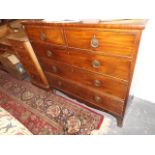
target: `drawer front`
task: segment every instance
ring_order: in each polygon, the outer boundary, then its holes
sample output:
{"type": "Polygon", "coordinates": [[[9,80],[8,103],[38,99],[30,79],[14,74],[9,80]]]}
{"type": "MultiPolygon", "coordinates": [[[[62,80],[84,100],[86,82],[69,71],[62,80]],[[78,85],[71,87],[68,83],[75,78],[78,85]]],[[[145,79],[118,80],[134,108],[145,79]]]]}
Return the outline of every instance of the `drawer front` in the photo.
{"type": "Polygon", "coordinates": [[[20,48],[15,46],[13,46],[15,54],[16,54],[20,61],[24,64],[26,64],[32,62],[32,59],[28,53],[24,48],[25,47],[20,46],[20,48]]]}
{"type": "Polygon", "coordinates": [[[13,47],[17,47],[18,48],[23,47],[23,41],[18,40],[8,39],[11,44],[13,47]]]}
{"type": "Polygon", "coordinates": [[[21,62],[26,64],[31,62],[31,60],[30,56],[26,54],[21,52],[20,51],[20,54],[18,50],[17,54],[21,62]]]}
{"type": "Polygon", "coordinates": [[[70,29],[65,29],[66,36],[69,48],[70,47],[72,47],[85,49],[97,51],[102,52],[109,54],[119,55],[124,56],[133,57],[131,56],[135,53],[136,41],[136,32],[134,31],[120,31],[122,30],[117,31],[115,30],[111,31],[105,30],[103,32],[103,28],[100,32],[100,30],[83,28],[68,28],[70,29]]]}
{"type": "Polygon", "coordinates": [[[59,76],[63,77],[67,79],[70,79],[74,81],[85,85],[97,90],[97,91],[101,91],[117,97],[123,99],[125,99],[125,97],[127,90],[127,83],[117,80],[115,80],[112,78],[105,77],[101,75],[97,74],[94,74],[91,72],[80,69],[76,67],[73,67],[69,65],[56,61],[48,59],[39,58],[42,68],[43,66],[44,71],[50,72],[59,76]]]}
{"type": "Polygon", "coordinates": [[[28,36],[30,40],[45,42],[54,44],[59,45],[65,45],[65,42],[63,37],[63,33],[61,29],[62,28],[57,27],[43,26],[45,27],[33,26],[26,26],[26,31],[28,36]]]}
{"type": "Polygon", "coordinates": [[[0,44],[0,52],[4,52],[12,50],[11,46],[3,45],[5,44],[0,44]]]}
{"type": "Polygon", "coordinates": [[[0,50],[0,54],[2,54],[6,52],[5,50],[1,49],[0,50]]]}
{"type": "Polygon", "coordinates": [[[114,114],[118,115],[122,115],[123,108],[124,102],[120,101],[121,100],[116,100],[110,97],[105,95],[102,93],[98,93],[92,89],[90,89],[87,87],[85,87],[76,83],[72,81],[68,80],[65,79],[55,75],[47,72],[45,72],[46,75],[51,86],[58,89],[63,91],[67,93],[69,93],[74,96],[80,98],[97,106],[100,107],[105,110],[112,112],[114,114]]]}
{"type": "Polygon", "coordinates": [[[68,51],[67,50],[57,49],[50,46],[46,46],[33,43],[32,45],[37,56],[43,57],[46,58],[50,58],[51,60],[55,60],[63,62],[71,65],[76,66],[83,69],[91,71],[95,73],[98,73],[114,77],[125,80],[128,80],[129,78],[129,74],[130,66],[131,62],[129,60],[122,58],[115,57],[109,56],[98,55],[90,53],[84,53],[80,51],[76,50],[68,51]]]}

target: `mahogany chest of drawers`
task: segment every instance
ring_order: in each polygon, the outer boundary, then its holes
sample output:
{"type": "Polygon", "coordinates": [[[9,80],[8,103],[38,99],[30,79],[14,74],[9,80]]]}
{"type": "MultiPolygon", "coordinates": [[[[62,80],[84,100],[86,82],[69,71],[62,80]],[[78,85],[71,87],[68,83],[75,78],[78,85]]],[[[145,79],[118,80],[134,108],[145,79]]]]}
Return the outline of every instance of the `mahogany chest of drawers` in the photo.
{"type": "Polygon", "coordinates": [[[147,21],[148,20],[116,20],[112,21],[86,22],[85,21],[75,22],[64,21],[60,22],[36,21],[32,21],[24,22],[25,30],[46,76],[50,84],[51,88],[55,88],[85,103],[90,106],[109,112],[117,118],[118,126],[122,125],[124,115],[127,102],[135,64],[141,35],[147,21]]]}
{"type": "Polygon", "coordinates": [[[49,85],[47,80],[40,65],[36,56],[28,39],[26,35],[23,31],[19,31],[19,32],[12,33],[6,37],[12,46],[14,54],[16,55],[23,65],[30,78],[32,83],[42,88],[47,89],[49,88],[49,85]]]}

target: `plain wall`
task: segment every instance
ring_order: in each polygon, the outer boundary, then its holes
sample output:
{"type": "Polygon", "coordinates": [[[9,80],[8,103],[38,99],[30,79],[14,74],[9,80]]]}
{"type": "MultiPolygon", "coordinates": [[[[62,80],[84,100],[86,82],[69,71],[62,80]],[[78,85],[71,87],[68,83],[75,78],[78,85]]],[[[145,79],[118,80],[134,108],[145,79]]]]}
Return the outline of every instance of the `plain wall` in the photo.
{"type": "Polygon", "coordinates": [[[138,97],[155,103],[155,38],[154,40],[155,34],[155,20],[149,20],[146,26],[146,28],[143,32],[140,45],[139,50],[138,56],[133,79],[131,89],[131,94],[138,97]]]}

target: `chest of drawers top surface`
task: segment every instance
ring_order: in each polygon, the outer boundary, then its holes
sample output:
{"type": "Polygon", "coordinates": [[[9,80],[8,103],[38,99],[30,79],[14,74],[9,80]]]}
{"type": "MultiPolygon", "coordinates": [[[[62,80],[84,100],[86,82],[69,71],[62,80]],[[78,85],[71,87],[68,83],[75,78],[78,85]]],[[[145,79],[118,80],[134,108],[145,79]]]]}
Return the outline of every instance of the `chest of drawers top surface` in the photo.
{"type": "Polygon", "coordinates": [[[130,87],[135,64],[142,31],[145,27],[147,20],[135,19],[137,20],[126,20],[100,21],[96,20],[90,21],[77,21],[79,22],[69,21],[52,22],[46,21],[32,21],[24,22],[25,30],[41,65],[50,83],[51,87],[56,88],[74,96],[100,108],[113,114],[122,119],[125,109],[130,87]]]}
{"type": "Polygon", "coordinates": [[[37,24],[38,25],[45,25],[62,26],[71,26],[90,27],[97,27],[111,29],[109,28],[118,29],[135,29],[140,30],[144,29],[146,24],[148,20],[146,19],[122,19],[118,20],[88,20],[74,21],[70,20],[58,21],[53,21],[43,20],[39,21],[33,20],[26,22],[28,21],[24,21],[23,24],[26,25],[30,25],[32,26],[37,24]]]}

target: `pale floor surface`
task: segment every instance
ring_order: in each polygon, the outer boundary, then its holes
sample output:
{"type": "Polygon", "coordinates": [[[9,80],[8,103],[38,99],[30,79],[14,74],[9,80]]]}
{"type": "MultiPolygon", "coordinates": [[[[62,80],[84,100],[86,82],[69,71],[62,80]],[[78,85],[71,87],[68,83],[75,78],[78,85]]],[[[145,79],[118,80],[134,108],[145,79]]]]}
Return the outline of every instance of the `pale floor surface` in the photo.
{"type": "MultiPolygon", "coordinates": [[[[123,127],[121,128],[117,127],[117,123],[115,117],[112,116],[112,115],[96,110],[97,111],[105,116],[105,117],[110,119],[110,123],[108,131],[106,134],[109,135],[149,135],[154,135],[155,133],[155,104],[135,97],[133,99],[129,101],[128,105],[124,119],[123,127]]],[[[66,97],[70,99],[71,100],[76,101],[72,99],[63,94],[58,91],[56,91],[56,93],[64,97],[66,97]]]]}

